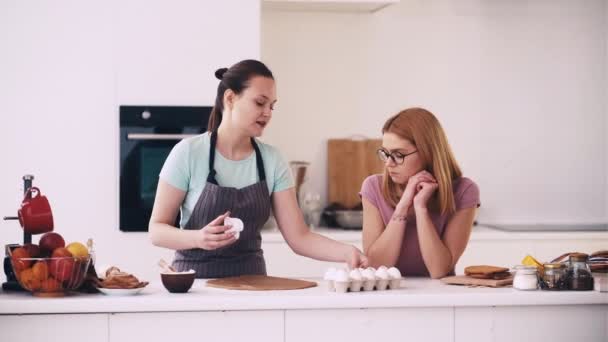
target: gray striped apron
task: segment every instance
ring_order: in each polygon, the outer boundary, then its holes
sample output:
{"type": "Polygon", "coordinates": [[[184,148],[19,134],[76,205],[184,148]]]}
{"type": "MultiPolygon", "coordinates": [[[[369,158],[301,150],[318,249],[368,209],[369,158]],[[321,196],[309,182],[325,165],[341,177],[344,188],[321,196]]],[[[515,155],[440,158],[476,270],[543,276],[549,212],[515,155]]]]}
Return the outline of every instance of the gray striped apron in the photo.
{"type": "Polygon", "coordinates": [[[245,225],[238,240],[232,244],[216,250],[192,249],[176,251],[173,266],[179,271],[195,269],[197,278],[219,278],[249,274],[266,275],[265,261],[261,247],[261,237],[260,230],[269,217],[271,204],[262,157],[258,146],[252,137],[251,141],[256,155],[256,165],[259,178],[259,182],[240,189],[219,186],[215,178],[216,172],[214,168],[215,151],[217,140],[217,133],[215,130],[211,135],[209,166],[210,171],[204,188],[184,229],[198,230],[204,227],[213,220],[227,211],[231,212],[230,216],[241,219],[245,225]]]}

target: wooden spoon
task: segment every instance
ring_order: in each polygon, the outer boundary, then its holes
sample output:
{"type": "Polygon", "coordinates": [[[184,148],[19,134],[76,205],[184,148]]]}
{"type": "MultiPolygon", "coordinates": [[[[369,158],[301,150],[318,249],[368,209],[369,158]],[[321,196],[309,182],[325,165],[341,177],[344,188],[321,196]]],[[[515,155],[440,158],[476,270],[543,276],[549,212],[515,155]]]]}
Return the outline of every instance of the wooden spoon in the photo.
{"type": "Polygon", "coordinates": [[[173,273],[177,272],[172,266],[167,263],[164,259],[160,259],[160,260],[158,263],[158,264],[163,270],[164,271],[168,273],[173,273]]]}

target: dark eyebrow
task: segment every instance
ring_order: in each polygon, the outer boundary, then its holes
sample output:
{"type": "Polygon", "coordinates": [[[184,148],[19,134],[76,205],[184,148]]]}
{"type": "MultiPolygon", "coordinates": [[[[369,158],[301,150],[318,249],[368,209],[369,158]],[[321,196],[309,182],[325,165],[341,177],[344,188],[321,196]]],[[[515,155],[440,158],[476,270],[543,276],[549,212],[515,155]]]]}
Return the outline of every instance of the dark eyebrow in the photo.
{"type": "MultiPolygon", "coordinates": [[[[262,94],[260,94],[260,96],[267,100],[268,100],[270,99],[266,96],[262,94]]],[[[272,102],[273,104],[277,102],[278,100],[277,101],[276,99],[272,102]]]]}
{"type": "Polygon", "coordinates": [[[391,150],[386,148],[382,146],[381,148],[384,150],[389,152],[390,153],[398,152],[398,153],[402,154],[406,154],[407,152],[403,149],[400,148],[391,150]]]}

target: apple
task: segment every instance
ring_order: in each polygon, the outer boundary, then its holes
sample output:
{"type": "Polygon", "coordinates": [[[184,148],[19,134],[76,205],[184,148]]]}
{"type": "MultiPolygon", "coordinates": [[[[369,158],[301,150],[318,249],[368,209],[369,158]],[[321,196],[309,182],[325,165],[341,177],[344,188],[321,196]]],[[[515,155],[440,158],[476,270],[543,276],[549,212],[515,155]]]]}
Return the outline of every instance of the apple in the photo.
{"type": "Polygon", "coordinates": [[[66,249],[71,252],[71,253],[74,257],[83,258],[88,257],[89,253],[87,247],[83,244],[79,242],[72,242],[66,246],[66,249]]]}
{"type": "Polygon", "coordinates": [[[31,260],[25,260],[22,258],[29,258],[31,257],[25,248],[19,247],[12,250],[11,254],[11,258],[13,263],[13,267],[16,274],[30,267],[32,262],[31,260]]]}
{"type": "Polygon", "coordinates": [[[63,247],[59,247],[54,250],[51,257],[49,271],[52,276],[56,279],[61,282],[69,280],[75,265],[75,262],[71,253],[67,249],[63,247]]]}
{"type": "Polygon", "coordinates": [[[55,249],[65,247],[65,241],[62,236],[57,233],[53,232],[49,232],[44,234],[41,238],[39,242],[39,246],[43,254],[47,255],[51,255],[55,249]]]}

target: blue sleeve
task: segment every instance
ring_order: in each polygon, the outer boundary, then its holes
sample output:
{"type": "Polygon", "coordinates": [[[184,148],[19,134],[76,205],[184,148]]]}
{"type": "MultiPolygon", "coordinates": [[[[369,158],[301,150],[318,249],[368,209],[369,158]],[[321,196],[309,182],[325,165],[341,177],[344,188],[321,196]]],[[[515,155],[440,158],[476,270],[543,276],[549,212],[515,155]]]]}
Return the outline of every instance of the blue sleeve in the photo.
{"type": "Polygon", "coordinates": [[[164,164],[159,175],[160,179],[183,191],[188,191],[188,187],[190,182],[189,152],[189,144],[184,139],[173,147],[164,164]]]}

